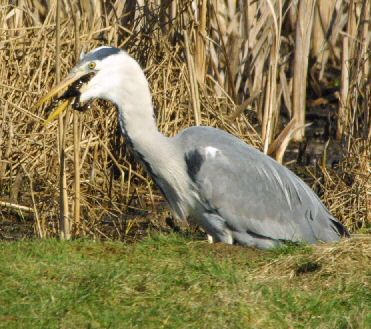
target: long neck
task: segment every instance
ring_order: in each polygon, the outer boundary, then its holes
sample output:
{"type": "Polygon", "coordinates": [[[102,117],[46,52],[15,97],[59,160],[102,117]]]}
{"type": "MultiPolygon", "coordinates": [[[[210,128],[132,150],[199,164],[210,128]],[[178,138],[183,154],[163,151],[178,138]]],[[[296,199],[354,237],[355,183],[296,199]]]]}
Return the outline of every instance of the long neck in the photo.
{"type": "Polygon", "coordinates": [[[184,207],[185,202],[184,198],[188,199],[188,195],[187,191],[189,182],[184,162],[181,151],[177,149],[172,139],[165,136],[158,131],[154,117],[150,96],[142,97],[132,98],[130,102],[126,101],[119,105],[119,118],[121,127],[124,133],[130,141],[134,150],[139,156],[154,180],[162,191],[178,217],[183,218],[187,217],[187,211],[184,207]]]}
{"type": "Polygon", "coordinates": [[[173,147],[170,139],[161,134],[158,129],[155,121],[150,92],[149,92],[148,88],[144,88],[139,91],[137,91],[118,104],[119,110],[119,119],[122,131],[127,137],[132,145],[133,149],[140,157],[143,161],[150,165],[151,169],[157,175],[161,175],[161,171],[169,167],[169,159],[173,153],[173,147]],[[141,95],[136,95],[137,93],[141,95]]]}

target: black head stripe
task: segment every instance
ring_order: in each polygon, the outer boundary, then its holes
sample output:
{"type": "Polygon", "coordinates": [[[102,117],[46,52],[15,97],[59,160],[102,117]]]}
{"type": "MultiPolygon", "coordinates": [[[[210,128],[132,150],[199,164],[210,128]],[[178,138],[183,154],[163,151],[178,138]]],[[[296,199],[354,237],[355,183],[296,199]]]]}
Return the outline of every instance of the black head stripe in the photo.
{"type": "Polygon", "coordinates": [[[89,53],[87,54],[86,54],[82,60],[82,62],[88,62],[98,60],[102,60],[107,57],[120,53],[122,50],[118,48],[112,47],[105,47],[89,53]]]}

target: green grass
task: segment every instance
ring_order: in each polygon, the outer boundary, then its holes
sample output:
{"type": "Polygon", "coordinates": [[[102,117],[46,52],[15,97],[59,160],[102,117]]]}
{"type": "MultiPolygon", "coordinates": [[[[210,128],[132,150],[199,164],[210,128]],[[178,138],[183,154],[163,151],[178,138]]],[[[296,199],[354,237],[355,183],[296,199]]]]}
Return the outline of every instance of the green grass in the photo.
{"type": "MultiPolygon", "coordinates": [[[[344,252],[344,257],[321,259],[321,249],[303,246],[285,248],[269,252],[258,251],[243,247],[216,245],[184,238],[178,235],[158,235],[130,245],[118,242],[103,242],[83,241],[61,242],[57,240],[5,242],[0,243],[0,327],[5,328],[340,328],[371,328],[371,306],[369,254],[344,252]],[[355,263],[354,257],[359,258],[355,263]]],[[[343,247],[338,246],[334,252],[327,252],[335,257],[343,247]]]]}

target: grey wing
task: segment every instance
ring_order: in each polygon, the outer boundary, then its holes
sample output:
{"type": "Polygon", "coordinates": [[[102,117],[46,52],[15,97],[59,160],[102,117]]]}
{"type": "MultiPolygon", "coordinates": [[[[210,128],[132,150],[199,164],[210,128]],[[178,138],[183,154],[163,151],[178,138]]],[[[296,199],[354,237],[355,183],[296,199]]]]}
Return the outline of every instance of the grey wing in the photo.
{"type": "Polygon", "coordinates": [[[305,241],[312,243],[316,241],[328,241],[337,240],[340,234],[347,235],[344,227],[332,216],[312,190],[299,178],[292,172],[271,158],[236,138],[220,130],[203,127],[194,127],[186,130],[181,138],[186,154],[186,160],[190,176],[198,188],[200,197],[210,212],[215,212],[224,219],[227,226],[233,231],[239,233],[247,232],[260,237],[278,240],[305,241]]]}

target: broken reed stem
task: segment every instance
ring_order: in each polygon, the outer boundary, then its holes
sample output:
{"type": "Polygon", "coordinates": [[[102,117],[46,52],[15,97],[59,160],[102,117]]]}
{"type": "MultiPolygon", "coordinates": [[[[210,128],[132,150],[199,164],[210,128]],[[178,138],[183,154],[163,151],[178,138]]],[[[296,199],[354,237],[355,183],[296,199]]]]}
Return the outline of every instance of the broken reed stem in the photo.
{"type": "Polygon", "coordinates": [[[370,143],[371,139],[371,89],[370,83],[371,79],[370,60],[371,59],[370,52],[370,45],[371,41],[369,35],[370,31],[369,29],[371,22],[370,18],[371,16],[371,0],[367,0],[367,1],[363,3],[362,10],[361,15],[360,13],[362,27],[361,25],[361,58],[363,65],[363,70],[361,79],[361,83],[366,85],[365,90],[365,98],[369,100],[369,105],[364,101],[363,105],[365,132],[364,136],[370,143]]]}
{"type": "Polygon", "coordinates": [[[205,80],[206,64],[205,39],[206,33],[206,27],[207,5],[207,0],[200,0],[199,11],[199,23],[197,27],[196,33],[195,52],[195,69],[196,73],[197,81],[202,84],[205,80]]]}
{"type": "MultiPolygon", "coordinates": [[[[80,201],[80,136],[79,115],[79,111],[73,111],[73,132],[74,154],[74,209],[74,236],[79,235],[80,231],[80,212],[81,208],[80,201]]],[[[77,10],[73,15],[74,26],[75,44],[75,62],[79,61],[79,15],[77,10]]]]}
{"type": "Polygon", "coordinates": [[[200,103],[199,98],[198,87],[193,58],[190,52],[188,34],[186,30],[183,34],[184,36],[185,48],[189,74],[189,78],[191,93],[192,103],[194,112],[195,124],[196,125],[200,125],[201,123],[200,103]]]}
{"type": "Polygon", "coordinates": [[[73,128],[74,150],[74,188],[75,192],[74,199],[74,219],[75,235],[79,233],[80,219],[80,139],[79,118],[79,114],[77,111],[73,111],[73,128]]]}
{"type": "Polygon", "coordinates": [[[223,33],[216,8],[216,7],[213,3],[212,8],[211,6],[214,15],[213,16],[215,19],[216,24],[218,33],[220,37],[220,44],[223,55],[224,55],[226,72],[227,74],[227,81],[225,85],[227,85],[229,93],[235,103],[237,98],[237,97],[231,68],[229,56],[229,52],[223,39],[223,33]]]}
{"type": "MultiPolygon", "coordinates": [[[[297,121],[298,126],[304,126],[305,122],[306,102],[307,75],[308,71],[308,61],[311,37],[312,33],[312,27],[314,16],[314,11],[316,0],[300,0],[298,4],[298,14],[296,24],[295,49],[294,66],[293,88],[292,93],[293,118],[297,121]]],[[[304,134],[304,129],[299,129],[293,136],[294,141],[302,141],[304,134]]]]}
{"type": "MultiPolygon", "coordinates": [[[[60,239],[70,239],[70,233],[69,212],[68,205],[67,182],[66,174],[65,153],[65,133],[64,128],[63,117],[59,115],[58,122],[59,142],[60,174],[59,180],[60,196],[60,239]]],[[[59,83],[60,81],[60,20],[61,4],[61,0],[57,0],[56,13],[56,82],[59,83]]]]}
{"type": "MultiPolygon", "coordinates": [[[[342,134],[343,136],[345,118],[347,103],[349,87],[349,40],[348,33],[343,35],[342,45],[341,60],[341,81],[340,100],[337,123],[336,138],[337,140],[341,140],[342,134]]],[[[349,11],[348,13],[348,27],[350,18],[349,11]]]]}
{"type": "MultiPolygon", "coordinates": [[[[348,111],[350,105],[348,101],[349,97],[350,85],[350,74],[351,64],[350,60],[353,56],[355,52],[355,48],[356,44],[353,39],[356,35],[356,18],[354,12],[356,10],[354,0],[351,0],[349,4],[347,21],[347,28],[346,32],[343,36],[342,46],[341,61],[341,81],[340,100],[337,124],[336,137],[337,140],[341,140],[344,130],[346,123],[352,130],[354,126],[348,111]]],[[[357,71],[352,75],[358,75],[357,71]]]]}
{"type": "Polygon", "coordinates": [[[265,96],[262,125],[262,139],[264,144],[263,148],[263,152],[267,155],[269,143],[270,129],[269,130],[272,114],[272,109],[270,105],[271,97],[272,93],[271,92],[272,83],[271,85],[272,77],[271,79],[272,72],[271,67],[268,72],[268,75],[266,83],[265,96]]]}
{"type": "Polygon", "coordinates": [[[40,218],[36,205],[34,191],[33,184],[33,180],[31,176],[22,163],[21,166],[23,171],[26,175],[29,181],[30,187],[30,191],[33,207],[34,211],[33,212],[35,217],[36,223],[36,230],[39,238],[43,238],[45,236],[42,225],[41,224],[40,218]]]}
{"type": "MultiPolygon", "coordinates": [[[[357,5],[355,1],[351,0],[349,4],[348,13],[347,29],[348,37],[348,53],[349,59],[353,59],[347,63],[348,69],[348,74],[352,75],[352,79],[359,87],[359,71],[360,67],[359,65],[362,60],[361,55],[357,53],[358,60],[354,60],[356,52],[360,49],[358,42],[354,39],[357,34],[357,25],[359,26],[359,22],[357,23],[356,14],[355,12],[357,5]]],[[[357,132],[358,130],[357,109],[344,114],[343,121],[343,125],[347,125],[349,127],[351,134],[355,134],[355,128],[357,132]]],[[[357,88],[352,88],[352,92],[355,99],[358,99],[360,95],[360,90],[357,88]]],[[[344,105],[350,109],[351,104],[349,101],[348,103],[350,87],[351,88],[350,78],[349,76],[348,94],[347,103],[344,105]]],[[[359,20],[362,18],[359,16],[359,20]]]]}
{"type": "Polygon", "coordinates": [[[0,206],[13,209],[15,210],[29,212],[34,213],[35,210],[32,208],[25,206],[9,202],[1,201],[0,202],[0,206]]]}
{"type": "Polygon", "coordinates": [[[270,65],[267,83],[269,86],[267,89],[268,98],[266,100],[267,104],[266,111],[264,111],[263,130],[262,138],[264,142],[264,146],[263,150],[266,155],[268,152],[269,145],[272,139],[274,125],[276,116],[277,108],[277,72],[279,55],[281,32],[281,9],[282,11],[281,4],[279,1],[278,14],[278,18],[275,12],[274,7],[270,0],[268,0],[267,3],[271,11],[274,23],[275,30],[274,37],[274,42],[272,43],[270,61],[270,65]]]}
{"type": "Polygon", "coordinates": [[[303,127],[297,125],[296,121],[292,118],[289,123],[286,126],[270,145],[267,154],[276,159],[276,161],[282,164],[284,155],[287,147],[291,139],[293,134],[299,129],[304,128],[311,125],[311,123],[307,124],[303,127]]]}

